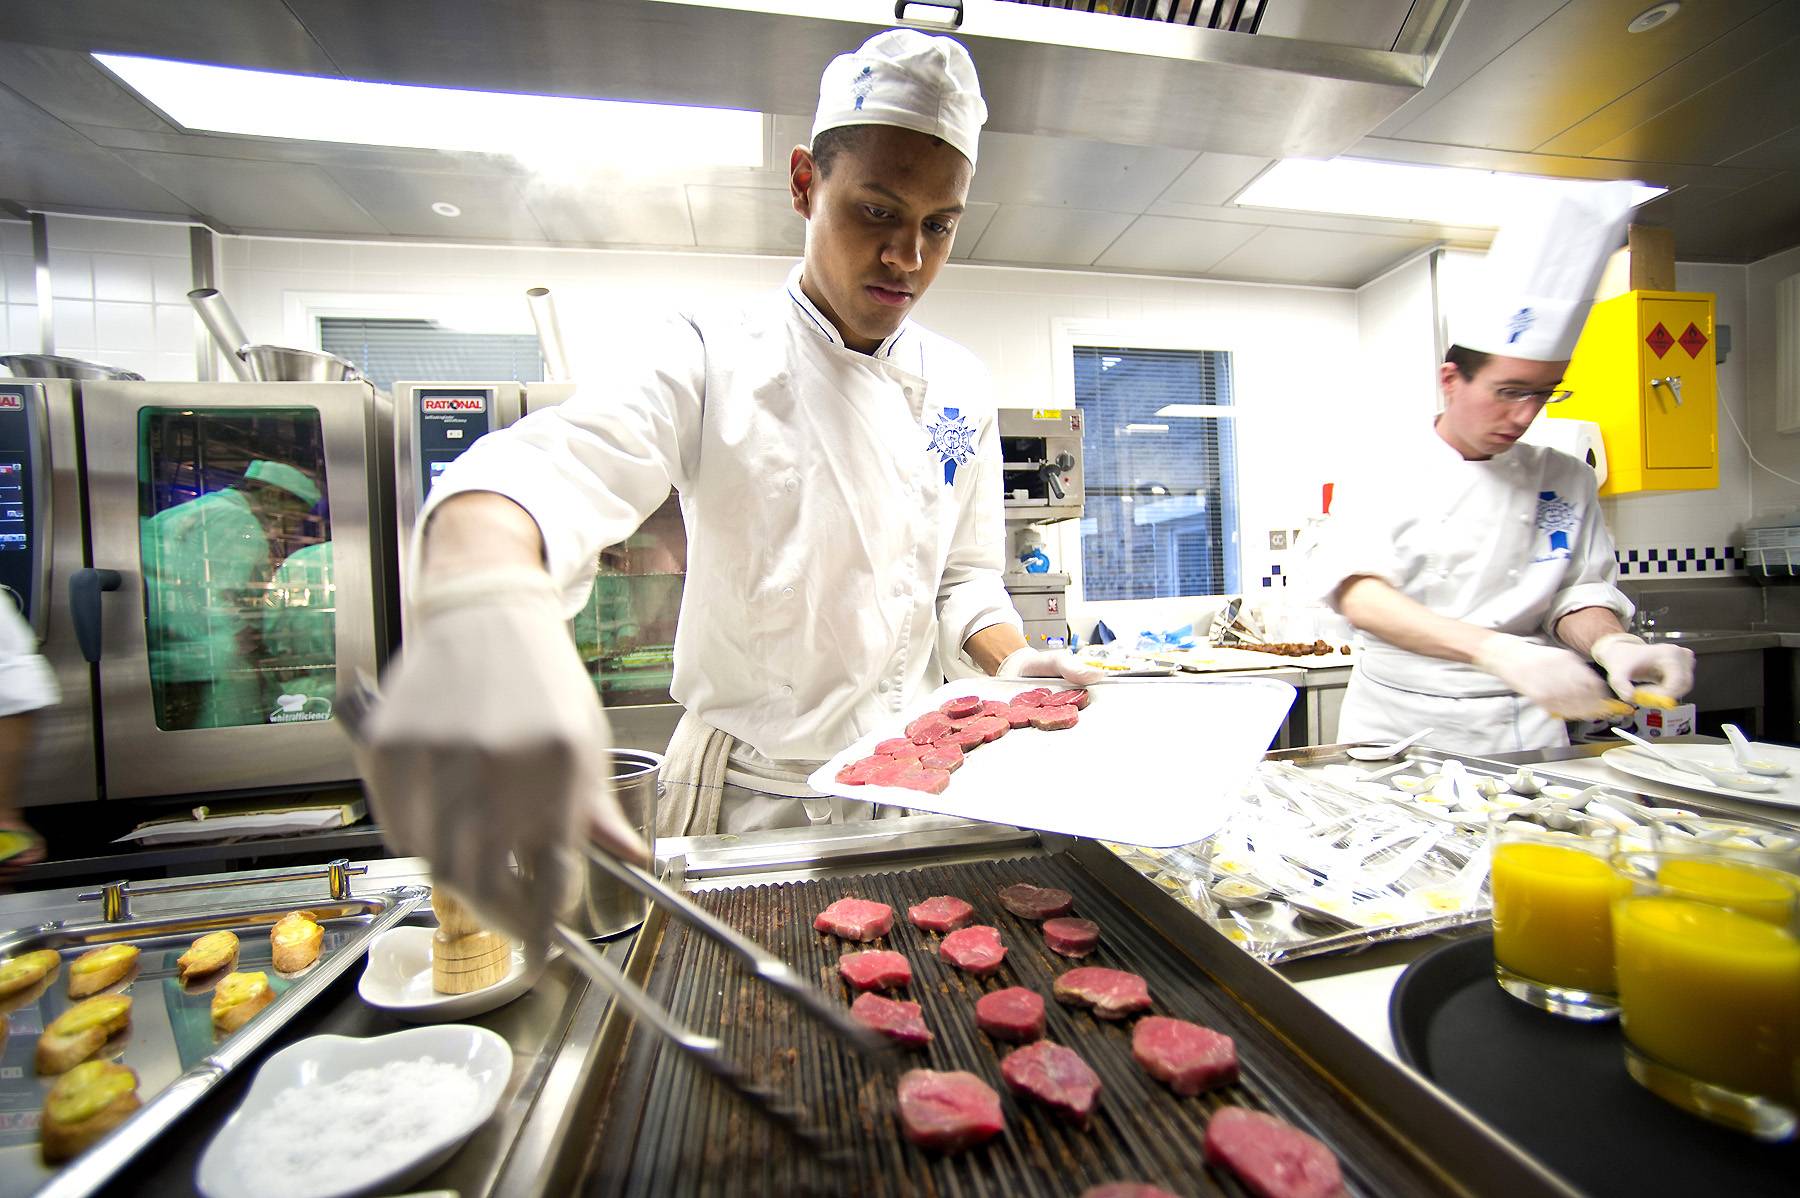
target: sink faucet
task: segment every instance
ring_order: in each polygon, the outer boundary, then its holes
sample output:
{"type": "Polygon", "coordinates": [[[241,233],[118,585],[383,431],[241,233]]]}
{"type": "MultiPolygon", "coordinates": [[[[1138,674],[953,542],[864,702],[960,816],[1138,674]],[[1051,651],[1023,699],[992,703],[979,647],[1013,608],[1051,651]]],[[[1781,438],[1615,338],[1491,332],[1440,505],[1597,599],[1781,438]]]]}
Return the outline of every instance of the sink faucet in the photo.
{"type": "Polygon", "coordinates": [[[1659,618],[1664,617],[1668,614],[1667,606],[1651,609],[1641,607],[1636,610],[1631,621],[1630,630],[1648,640],[1656,639],[1656,630],[1659,618]]]}

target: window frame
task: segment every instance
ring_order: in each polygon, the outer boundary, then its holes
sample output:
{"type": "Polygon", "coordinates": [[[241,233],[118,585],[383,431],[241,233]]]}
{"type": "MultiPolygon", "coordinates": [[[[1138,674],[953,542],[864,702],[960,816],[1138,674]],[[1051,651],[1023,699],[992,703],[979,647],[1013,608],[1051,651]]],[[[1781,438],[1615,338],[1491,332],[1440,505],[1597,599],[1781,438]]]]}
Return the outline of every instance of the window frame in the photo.
{"type": "MultiPolygon", "coordinates": [[[[1244,466],[1244,406],[1240,387],[1242,350],[1232,339],[1203,336],[1190,326],[1161,322],[1083,318],[1056,318],[1051,321],[1052,407],[1076,409],[1074,355],[1078,349],[1120,348],[1133,350],[1224,353],[1232,362],[1233,403],[1219,406],[1222,415],[1208,418],[1233,420],[1239,475],[1244,466]]],[[[1041,530],[1054,551],[1057,568],[1070,576],[1067,605],[1106,620],[1120,634],[1136,630],[1117,627],[1108,612],[1127,617],[1143,627],[1178,626],[1192,618],[1196,605],[1225,598],[1225,594],[1162,597],[1143,599],[1088,599],[1085,592],[1080,520],[1065,520],[1041,530]]],[[[1241,479],[1233,501],[1238,513],[1237,543],[1227,549],[1237,555],[1237,572],[1241,582],[1244,576],[1243,503],[1241,479]]]]}

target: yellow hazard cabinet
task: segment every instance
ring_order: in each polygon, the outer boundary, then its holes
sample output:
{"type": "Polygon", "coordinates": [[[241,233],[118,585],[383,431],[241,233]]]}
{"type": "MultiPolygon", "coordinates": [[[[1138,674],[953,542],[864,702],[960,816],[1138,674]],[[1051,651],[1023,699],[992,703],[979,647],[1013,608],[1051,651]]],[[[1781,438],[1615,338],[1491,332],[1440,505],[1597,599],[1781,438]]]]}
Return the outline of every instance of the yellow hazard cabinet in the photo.
{"type": "Polygon", "coordinates": [[[1718,431],[1714,299],[1712,294],[1637,290],[1593,305],[1563,384],[1575,393],[1569,401],[1545,409],[1550,417],[1593,421],[1601,427],[1608,464],[1608,478],[1599,491],[1603,495],[1718,487],[1718,431]]]}

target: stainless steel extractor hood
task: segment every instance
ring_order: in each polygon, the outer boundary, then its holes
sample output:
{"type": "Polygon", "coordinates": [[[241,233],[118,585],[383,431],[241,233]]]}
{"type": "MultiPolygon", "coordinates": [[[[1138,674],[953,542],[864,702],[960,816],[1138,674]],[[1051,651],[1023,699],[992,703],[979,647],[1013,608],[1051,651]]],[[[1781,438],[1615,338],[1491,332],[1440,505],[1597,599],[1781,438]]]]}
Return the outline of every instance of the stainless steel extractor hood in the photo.
{"type": "MultiPolygon", "coordinates": [[[[773,114],[811,114],[822,63],[897,20],[895,0],[545,0],[499,6],[487,0],[181,0],[179,20],[165,7],[126,0],[90,0],[79,5],[25,1],[9,6],[7,39],[87,51],[104,50],[395,82],[749,108],[773,114]]],[[[1311,23],[1339,41],[1249,33],[995,0],[946,0],[944,5],[900,4],[908,13],[960,14],[957,22],[907,22],[956,34],[975,56],[991,111],[989,130],[1264,156],[1328,156],[1345,150],[1423,87],[1466,0],[1424,0],[1398,5],[1378,0],[1355,44],[1343,44],[1337,22],[1311,23]]],[[[1269,0],[1263,26],[1305,34],[1316,0],[1269,0]]]]}

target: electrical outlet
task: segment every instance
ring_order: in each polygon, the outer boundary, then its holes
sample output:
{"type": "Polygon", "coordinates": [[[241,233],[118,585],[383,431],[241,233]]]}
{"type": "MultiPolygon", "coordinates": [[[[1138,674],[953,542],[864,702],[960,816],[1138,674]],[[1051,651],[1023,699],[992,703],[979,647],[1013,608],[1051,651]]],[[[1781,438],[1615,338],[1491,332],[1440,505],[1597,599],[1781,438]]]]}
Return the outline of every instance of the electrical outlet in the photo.
{"type": "Polygon", "coordinates": [[[1271,551],[1284,550],[1288,547],[1289,537],[1287,530],[1271,530],[1269,534],[1269,547],[1271,551]]]}

